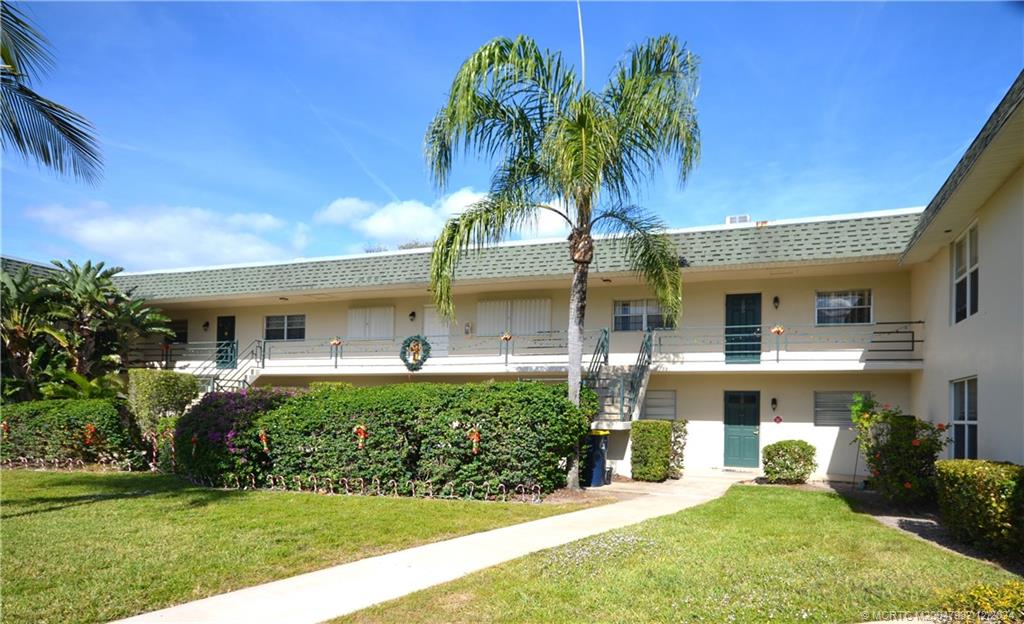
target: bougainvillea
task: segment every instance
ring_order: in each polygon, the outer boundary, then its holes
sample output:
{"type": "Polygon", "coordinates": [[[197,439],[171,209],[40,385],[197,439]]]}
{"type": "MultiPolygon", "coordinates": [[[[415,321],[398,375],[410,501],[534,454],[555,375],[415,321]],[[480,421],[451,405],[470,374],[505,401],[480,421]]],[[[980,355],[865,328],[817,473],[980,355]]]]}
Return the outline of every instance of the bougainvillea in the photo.
{"type": "Polygon", "coordinates": [[[947,442],[944,428],[902,413],[899,408],[887,404],[881,405],[872,399],[858,394],[851,408],[851,415],[859,447],[867,461],[872,478],[871,483],[880,494],[892,502],[912,504],[924,502],[933,499],[935,494],[935,461],[947,442]]]}
{"type": "Polygon", "coordinates": [[[233,392],[215,392],[207,394],[178,420],[175,427],[175,446],[179,449],[190,449],[185,453],[178,453],[177,462],[178,469],[186,474],[222,482],[228,478],[246,479],[250,475],[262,472],[259,465],[267,460],[259,430],[252,427],[257,417],[274,409],[296,394],[294,390],[271,388],[257,388],[233,392]]]}

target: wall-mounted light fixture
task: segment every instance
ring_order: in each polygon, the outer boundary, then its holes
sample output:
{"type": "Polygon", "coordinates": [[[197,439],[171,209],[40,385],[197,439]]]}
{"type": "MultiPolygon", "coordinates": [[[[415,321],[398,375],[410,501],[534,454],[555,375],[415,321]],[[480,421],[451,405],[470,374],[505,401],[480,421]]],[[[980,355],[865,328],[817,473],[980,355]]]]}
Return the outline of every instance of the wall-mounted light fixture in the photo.
{"type": "Polygon", "coordinates": [[[204,332],[209,331],[210,326],[210,322],[209,321],[205,321],[202,325],[203,330],[204,332]]]}
{"type": "Polygon", "coordinates": [[[773,412],[777,409],[778,405],[778,401],[776,397],[772,397],[770,402],[771,408],[773,412]]]}
{"type": "Polygon", "coordinates": [[[773,308],[778,309],[780,305],[780,299],[778,296],[774,296],[772,300],[773,308]]]}
{"type": "Polygon", "coordinates": [[[411,311],[408,316],[408,318],[410,322],[414,322],[417,316],[415,311],[411,311]]]}
{"type": "Polygon", "coordinates": [[[472,326],[471,322],[466,322],[464,328],[464,332],[467,336],[472,334],[472,326]]]}

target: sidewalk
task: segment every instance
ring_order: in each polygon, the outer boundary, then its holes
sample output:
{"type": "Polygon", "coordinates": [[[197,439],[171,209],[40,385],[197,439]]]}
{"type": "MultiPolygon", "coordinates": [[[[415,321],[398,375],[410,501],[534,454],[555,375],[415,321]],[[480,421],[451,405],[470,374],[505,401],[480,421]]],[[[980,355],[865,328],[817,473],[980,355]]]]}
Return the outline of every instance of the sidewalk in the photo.
{"type": "Polygon", "coordinates": [[[750,477],[741,473],[724,473],[713,476],[686,476],[683,480],[659,484],[619,483],[606,487],[617,492],[638,492],[635,497],[615,503],[443,541],[349,563],[120,620],[123,624],[243,622],[247,624],[315,624],[460,577],[528,554],[681,510],[719,497],[734,483],[750,477]]]}

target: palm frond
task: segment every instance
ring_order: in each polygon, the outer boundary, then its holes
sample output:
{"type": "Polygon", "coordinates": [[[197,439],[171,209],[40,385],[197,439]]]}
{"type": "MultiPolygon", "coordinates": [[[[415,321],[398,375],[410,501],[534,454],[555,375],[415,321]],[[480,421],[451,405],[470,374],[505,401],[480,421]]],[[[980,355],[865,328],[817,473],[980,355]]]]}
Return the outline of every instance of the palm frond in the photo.
{"type": "Polygon", "coordinates": [[[657,217],[635,206],[624,206],[605,210],[592,222],[595,230],[610,235],[610,242],[624,245],[623,252],[631,269],[651,288],[660,302],[663,317],[673,326],[681,311],[682,288],[678,250],[669,236],[665,234],[663,222],[657,217]]]}
{"type": "Polygon", "coordinates": [[[485,44],[465,61],[453,81],[446,105],[441,109],[428,128],[425,140],[426,157],[433,177],[439,187],[444,188],[452,163],[454,151],[475,149],[491,158],[510,149],[525,153],[536,149],[548,120],[557,116],[578,93],[580,88],[574,72],[564,64],[559,54],[540,49],[530,37],[520,36],[514,39],[498,38],[485,44]]]}
{"type": "Polygon", "coordinates": [[[604,102],[617,118],[622,157],[615,165],[617,170],[606,177],[615,185],[615,192],[622,197],[630,186],[655,173],[662,158],[670,157],[677,161],[679,179],[683,183],[699,159],[700,136],[695,103],[698,89],[698,59],[671,35],[661,35],[633,48],[616,69],[603,95],[604,102]]]}
{"type": "Polygon", "coordinates": [[[451,286],[458,263],[466,253],[505,240],[509,235],[535,220],[540,209],[550,209],[550,207],[533,204],[520,192],[510,188],[507,193],[489,196],[477,202],[461,214],[448,220],[434,244],[431,256],[431,281],[435,305],[443,316],[452,318],[454,313],[451,286]]]}
{"type": "Polygon", "coordinates": [[[36,93],[5,70],[2,79],[2,138],[5,149],[12,144],[26,159],[34,159],[59,173],[72,175],[89,183],[98,182],[103,164],[98,143],[94,135],[94,128],[88,120],[71,110],[36,93]]]}
{"type": "Polygon", "coordinates": [[[34,75],[45,74],[53,68],[54,63],[53,58],[48,49],[49,43],[45,38],[31,23],[25,14],[16,6],[10,2],[0,2],[0,53],[5,71],[21,77],[26,83],[34,75]]]}

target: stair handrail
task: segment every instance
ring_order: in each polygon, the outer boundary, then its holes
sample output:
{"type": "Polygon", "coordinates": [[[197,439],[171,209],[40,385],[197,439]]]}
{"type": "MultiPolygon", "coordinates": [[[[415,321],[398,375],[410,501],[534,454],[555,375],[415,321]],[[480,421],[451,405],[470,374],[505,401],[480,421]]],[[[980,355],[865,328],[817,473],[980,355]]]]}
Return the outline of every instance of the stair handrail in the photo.
{"type": "Polygon", "coordinates": [[[602,367],[608,364],[609,360],[609,332],[608,328],[602,328],[593,352],[590,363],[584,376],[584,381],[589,384],[594,384],[599,377],[600,373],[602,367]]]}
{"type": "Polygon", "coordinates": [[[222,354],[219,349],[215,349],[212,356],[198,364],[191,372],[196,377],[208,377],[214,380],[214,386],[225,386],[225,384],[238,384],[251,387],[246,378],[252,369],[262,369],[265,363],[265,345],[262,339],[257,338],[251,341],[247,346],[240,350],[237,349],[238,341],[221,341],[233,343],[235,350],[235,366],[231,369],[218,369],[219,359],[222,354]]]}
{"type": "Polygon", "coordinates": [[[626,392],[623,398],[622,414],[632,414],[641,389],[646,378],[652,359],[653,337],[653,330],[647,329],[644,334],[635,364],[630,374],[626,392]]]}

